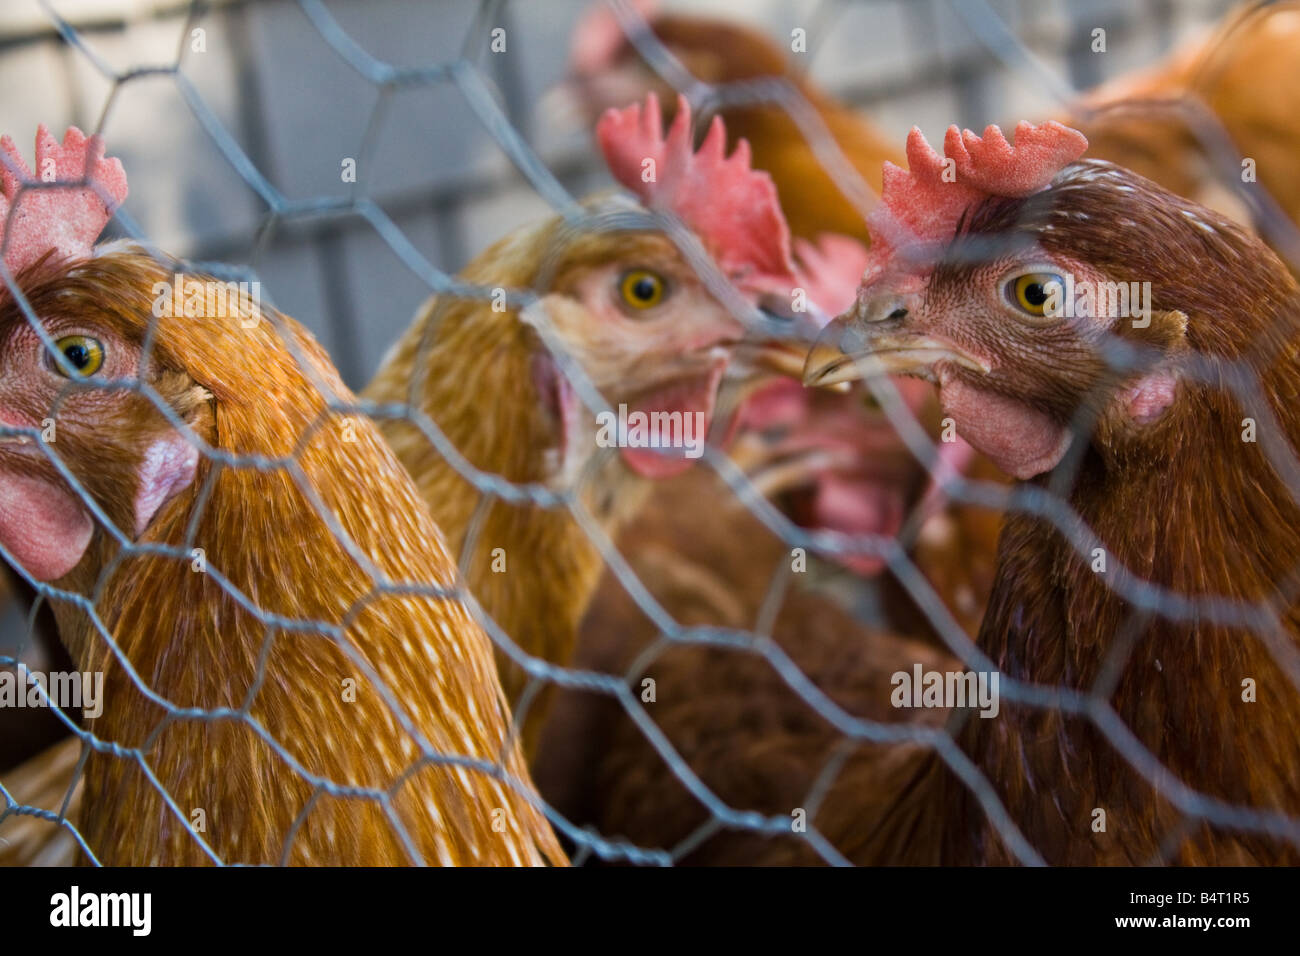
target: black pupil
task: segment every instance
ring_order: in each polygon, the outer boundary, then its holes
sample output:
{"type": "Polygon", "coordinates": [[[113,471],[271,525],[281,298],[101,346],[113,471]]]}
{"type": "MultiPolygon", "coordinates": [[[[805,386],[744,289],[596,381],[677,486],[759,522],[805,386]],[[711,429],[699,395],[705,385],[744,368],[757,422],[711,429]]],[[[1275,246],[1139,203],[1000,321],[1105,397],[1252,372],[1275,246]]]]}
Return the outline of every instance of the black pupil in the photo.
{"type": "Polygon", "coordinates": [[[642,301],[648,301],[654,298],[656,291],[656,285],[653,279],[646,277],[642,277],[635,282],[632,289],[633,295],[638,299],[642,301]]]}
{"type": "Polygon", "coordinates": [[[83,369],[91,362],[91,354],[89,348],[83,344],[72,344],[65,347],[64,353],[69,363],[79,370],[83,369]]]}
{"type": "Polygon", "coordinates": [[[1046,301],[1048,297],[1047,293],[1042,283],[1036,282],[1026,285],[1024,292],[1024,296],[1027,302],[1034,306],[1042,305],[1046,301]]]}

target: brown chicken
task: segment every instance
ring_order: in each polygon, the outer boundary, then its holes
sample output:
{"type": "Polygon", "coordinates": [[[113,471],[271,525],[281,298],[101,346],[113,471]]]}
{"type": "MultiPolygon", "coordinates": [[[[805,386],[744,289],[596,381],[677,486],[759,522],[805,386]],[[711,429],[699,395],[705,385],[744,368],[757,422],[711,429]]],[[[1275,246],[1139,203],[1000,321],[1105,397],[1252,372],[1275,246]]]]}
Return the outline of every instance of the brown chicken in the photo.
{"type": "MultiPolygon", "coordinates": [[[[722,95],[705,97],[705,106],[724,118],[728,129],[750,141],[754,165],[772,175],[806,272],[820,277],[812,297],[833,315],[849,305],[865,262],[866,213],[874,204],[884,162],[901,160],[900,152],[868,120],[816,87],[775,42],[742,22],[655,11],[654,3],[637,3],[624,22],[604,3],[593,6],[579,23],[571,45],[570,86],[587,114],[671,87],[641,53],[657,40],[689,75],[669,79],[700,81],[722,95]],[[773,80],[799,94],[820,120],[797,123],[786,106],[772,100],[773,80]],[[727,91],[748,88],[769,94],[763,103],[731,105],[727,91]],[[821,142],[818,125],[830,133],[851,167],[847,174],[821,142]],[[858,185],[872,193],[863,201],[850,201],[855,170],[858,185]]],[[[757,436],[739,433],[737,455],[788,515],[806,527],[901,540],[930,583],[972,636],[976,633],[990,585],[1000,513],[993,509],[949,502],[931,473],[897,435],[896,419],[882,414],[873,395],[863,388],[839,395],[797,395],[777,386],[753,400],[747,422],[757,436]]],[[[863,575],[875,576],[890,625],[936,639],[934,623],[875,555],[833,558],[863,575]]],[[[961,441],[938,445],[944,473],[990,482],[1006,479],[961,441]]],[[[911,382],[895,382],[907,409],[900,414],[917,419],[933,440],[940,436],[941,421],[931,395],[911,382]]],[[[692,527],[697,516],[681,506],[669,507],[666,487],[647,506],[692,527]]]]}
{"type": "MultiPolygon", "coordinates": [[[[744,650],[674,647],[648,665],[637,657],[659,632],[614,574],[601,581],[573,665],[626,678],[635,697],[642,676],[651,676],[664,691],[644,712],[698,777],[730,808],[786,818],[785,840],[732,828],[674,856],[690,864],[812,862],[853,853],[855,820],[870,819],[865,783],[897,759],[898,747],[883,754],[867,742],[854,743],[787,685],[769,663],[744,650]],[[840,748],[846,761],[820,809],[808,814],[827,842],[819,848],[790,830],[790,815],[840,748]]],[[[776,383],[746,400],[731,455],[758,488],[800,525],[888,542],[906,535],[927,576],[941,585],[942,600],[974,635],[991,578],[996,511],[945,507],[942,492],[899,438],[891,419],[862,388],[847,395],[807,392],[776,383]],[[965,545],[973,533],[984,552],[965,545]]],[[[678,624],[753,629],[773,574],[791,550],[741,505],[734,492],[709,475],[688,475],[656,486],[643,513],[618,539],[621,552],[653,597],[678,624]]],[[[636,721],[608,694],[565,689],[533,765],[540,790],[568,819],[646,848],[671,848],[708,820],[714,809],[681,783],[636,721]]],[[[854,716],[886,722],[939,723],[941,712],[903,713],[888,706],[889,678],[921,661],[931,670],[945,655],[859,625],[838,605],[861,596],[814,562],[809,574],[792,574],[771,633],[808,679],[854,716]]],[[[769,167],[787,204],[818,242],[796,240],[802,287],[821,309],[834,314],[851,304],[868,255],[860,241],[823,232],[844,223],[844,200],[824,175],[803,182],[799,164],[779,162],[769,167]]],[[[655,18],[654,31],[702,78],[726,81],[786,67],[780,50],[742,26],[680,18],[655,18]],[[721,76],[714,66],[732,63],[741,74],[721,76]]],[[[653,78],[604,6],[593,9],[575,37],[573,59],[579,90],[591,107],[634,96],[653,78]]],[[[755,150],[755,163],[786,155],[818,159],[778,106],[744,109],[742,115],[772,113],[771,122],[747,126],[768,144],[755,150]]],[[[885,607],[870,611],[911,633],[932,635],[931,621],[900,589],[885,587],[885,607]]],[[[924,384],[900,379],[901,416],[919,416],[931,434],[938,434],[937,408],[924,384]]],[[[887,578],[881,552],[827,553],[823,555],[861,575],[887,578]]],[[[873,135],[855,138],[856,156],[878,182],[881,159],[895,154],[873,135]]],[[[957,473],[970,469],[957,445],[942,445],[941,454],[957,473]]],[[[848,122],[848,111],[834,105],[828,122],[848,122]]]]}
{"type": "MultiPolygon", "coordinates": [[[[302,327],[219,283],[129,247],[92,249],[92,243],[127,187],[119,163],[104,159],[102,142],[71,129],[61,147],[42,129],[37,140],[37,169],[51,164],[61,178],[53,187],[36,179],[6,140],[6,262],[37,325],[10,292],[0,307],[4,362],[0,407],[6,434],[0,448],[0,546],[27,578],[51,586],[61,636],[80,671],[104,673],[103,714],[85,722],[89,745],[78,829],[100,863],[522,864],[563,863],[564,856],[540,810],[510,725],[487,638],[455,595],[456,568],[416,488],[372,424],[347,409],[355,402],[323,352],[302,327]],[[53,415],[57,440],[42,435],[41,421],[53,415]]],[[[66,772],[66,753],[49,758],[56,773],[66,772]]],[[[0,841],[12,814],[9,806],[0,815],[0,841]]]]}
{"type": "Polygon", "coordinates": [[[1069,123],[1086,133],[1092,156],[1110,160],[1256,229],[1295,270],[1300,268],[1300,186],[1296,158],[1300,153],[1300,126],[1294,119],[1300,111],[1300,2],[1247,3],[1232,13],[1222,24],[1176,51],[1167,61],[1150,70],[1123,76],[1092,91],[1071,111],[1069,123]],[[1249,172],[1243,169],[1243,157],[1251,161],[1249,172]]]}
{"type": "Polygon", "coordinates": [[[572,823],[592,829],[609,843],[600,856],[608,860],[670,861],[680,865],[804,865],[855,858],[892,796],[878,781],[912,765],[915,745],[874,743],[910,733],[936,735],[947,714],[943,709],[901,710],[890,705],[894,674],[953,669],[957,664],[940,650],[864,627],[839,607],[837,596],[803,581],[810,575],[792,572],[791,547],[757,520],[713,474],[699,468],[667,484],[683,500],[702,502],[689,529],[648,512],[630,524],[621,540],[636,543],[625,552],[637,577],[684,631],[674,635],[679,642],[714,635],[718,646],[671,642],[616,581],[606,580],[585,622],[573,666],[624,678],[632,696],[626,708],[611,693],[566,691],[557,700],[534,765],[538,787],[551,805],[572,823]],[[647,732],[647,720],[694,777],[689,789],[647,732]],[[773,662],[782,659],[798,676],[793,686],[773,662]],[[656,855],[637,855],[623,841],[656,855]],[[647,700],[645,680],[653,680],[653,695],[647,700]]]}
{"type": "Polygon", "coordinates": [[[607,4],[594,5],[575,29],[570,62],[571,84],[589,116],[636,101],[652,90],[666,103],[674,102],[677,90],[640,53],[633,39],[659,44],[686,72],[679,80],[710,84],[716,97],[697,105],[723,118],[732,141],[744,138],[751,146],[754,167],[771,173],[793,236],[814,241],[827,232],[867,241],[864,217],[875,203],[883,161],[901,159],[893,143],[854,112],[818,88],[792,65],[787,54],[760,31],[733,21],[651,11],[653,5],[639,4],[646,14],[629,8],[627,30],[607,4]]]}
{"type": "Polygon", "coordinates": [[[1296,863],[1300,858],[1300,747],[1294,731],[1300,712],[1295,659],[1300,620],[1291,567],[1300,548],[1295,452],[1300,443],[1299,289],[1289,270],[1263,243],[1226,218],[1105,161],[1079,159],[1086,141],[1068,127],[1020,125],[1012,149],[993,126],[982,137],[952,128],[945,142],[949,168],[914,129],[909,143],[910,172],[888,170],[883,203],[872,216],[873,254],[856,307],[832,325],[809,361],[807,381],[822,383],[869,374],[913,374],[937,383],[941,405],[972,444],[1026,484],[1003,529],[997,575],[978,646],[1003,676],[1000,716],[966,721],[958,742],[993,788],[995,800],[983,802],[932,753],[885,781],[898,797],[878,823],[866,857],[877,862],[1001,863],[1040,858],[1053,863],[1296,863]],[[1141,282],[1126,305],[1113,283],[1141,282]],[[942,835],[899,843],[899,835],[937,832],[942,835]],[[1027,697],[1029,685],[1050,691],[1046,698],[1027,697]]]}
{"type": "Polygon", "coordinates": [[[615,409],[672,415],[700,423],[698,438],[712,425],[723,376],[741,375],[761,361],[797,371],[802,356],[779,344],[747,347],[745,325],[701,277],[697,259],[684,255],[660,225],[669,213],[688,227],[726,279],[754,303],[772,300],[790,306],[795,277],[786,228],[768,176],[750,170],[744,143],[727,157],[721,120],[696,152],[691,151],[689,110],[683,105],[666,137],[654,96],[645,105],[605,114],[597,134],[613,175],[641,199],[602,194],[583,203],[583,219],[554,218],[498,241],[462,272],[462,281],[488,289],[531,290],[538,298],[529,307],[496,307],[489,301],[438,296],[428,302],[363,394],[394,412],[380,425],[461,557],[470,590],[500,628],[508,651],[499,654],[503,683],[524,729],[525,750],[531,750],[546,700],[533,704],[529,677],[540,661],[563,665],[569,658],[581,619],[604,565],[599,542],[635,511],[650,479],[670,478],[692,464],[680,449],[619,448],[616,456],[602,450],[592,392],[578,389],[584,379],[615,409]],[[643,179],[648,161],[656,172],[643,179]]]}

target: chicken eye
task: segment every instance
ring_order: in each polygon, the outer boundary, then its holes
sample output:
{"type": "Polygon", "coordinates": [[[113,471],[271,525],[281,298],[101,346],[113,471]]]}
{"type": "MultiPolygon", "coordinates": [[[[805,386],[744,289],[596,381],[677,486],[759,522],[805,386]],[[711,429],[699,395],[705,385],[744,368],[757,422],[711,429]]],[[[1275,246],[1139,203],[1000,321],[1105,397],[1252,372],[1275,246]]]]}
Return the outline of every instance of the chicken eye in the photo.
{"type": "MultiPolygon", "coordinates": [[[[92,337],[81,335],[69,335],[56,340],[55,345],[58,350],[81,377],[90,377],[101,369],[105,356],[103,344],[92,337]]],[[[59,363],[51,358],[50,362],[56,372],[66,377],[67,373],[59,363]]]]}
{"type": "Polygon", "coordinates": [[[1047,316],[1049,302],[1055,293],[1053,309],[1059,309],[1061,305],[1060,297],[1064,288],[1064,281],[1059,274],[1044,272],[1030,272],[1011,279],[1006,286],[1006,294],[1011,303],[1028,314],[1037,317],[1047,316]]]}
{"type": "Polygon", "coordinates": [[[665,295],[666,284],[663,278],[649,270],[635,269],[624,274],[620,280],[619,287],[623,302],[634,309],[641,310],[650,308],[660,303],[665,295]]]}

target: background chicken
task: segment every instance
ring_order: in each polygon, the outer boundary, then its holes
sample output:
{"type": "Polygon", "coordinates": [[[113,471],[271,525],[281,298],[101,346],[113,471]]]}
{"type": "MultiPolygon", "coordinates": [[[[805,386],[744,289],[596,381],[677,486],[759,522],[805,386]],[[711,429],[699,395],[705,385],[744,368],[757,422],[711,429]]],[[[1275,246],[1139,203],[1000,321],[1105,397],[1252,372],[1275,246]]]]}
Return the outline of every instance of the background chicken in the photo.
{"type": "MultiPolygon", "coordinates": [[[[639,3],[621,21],[607,4],[594,4],[574,32],[570,84],[588,114],[647,89],[664,89],[668,83],[642,53],[660,47],[686,70],[687,78],[709,85],[714,94],[705,102],[751,142],[754,165],[771,173],[802,258],[816,277],[809,294],[832,316],[850,304],[866,257],[866,213],[874,204],[884,163],[901,159],[898,150],[862,116],[819,89],[772,39],[742,22],[658,11],[654,3],[639,3]],[[747,90],[762,95],[763,102],[733,105],[728,97],[747,90]],[[827,154],[837,149],[848,164],[847,170],[827,154]]],[[[804,526],[900,541],[971,636],[976,632],[990,585],[999,514],[991,509],[952,504],[931,481],[931,473],[901,440],[892,420],[867,389],[856,388],[843,395],[794,393],[778,384],[753,400],[743,421],[753,427],[738,436],[738,457],[791,517],[804,526]]],[[[876,555],[835,557],[862,575],[877,576],[872,618],[879,624],[935,638],[934,625],[876,555]]],[[[895,383],[907,407],[895,414],[918,419],[937,443],[940,419],[929,392],[906,381],[895,383]]],[[[980,480],[1001,480],[997,471],[965,449],[938,444],[953,477],[961,473],[980,480]]],[[[671,488],[665,486],[652,510],[677,515],[686,536],[702,517],[681,503],[670,507],[671,488]]],[[[720,503],[696,498],[701,512],[720,503]]]]}
{"type": "Polygon", "coordinates": [[[621,448],[616,458],[599,449],[591,392],[580,393],[581,375],[612,407],[714,419],[718,392],[737,346],[748,368],[766,352],[774,362],[792,353],[781,345],[745,348],[746,329],[650,215],[672,213],[688,226],[717,264],[752,300],[783,299],[788,313],[794,278],[788,235],[768,177],[750,170],[743,142],[729,157],[724,154],[725,131],[718,120],[697,153],[690,144],[690,113],[683,103],[666,138],[654,95],[645,104],[605,114],[597,134],[613,174],[645,203],[641,207],[625,196],[599,195],[582,205],[591,225],[580,229],[559,216],[497,242],[462,273],[463,281],[487,288],[534,291],[541,299],[531,308],[495,308],[491,302],[441,297],[429,301],[364,394],[396,412],[380,425],[462,559],[466,581],[513,648],[498,657],[507,694],[520,707],[526,748],[531,748],[543,709],[524,695],[536,662],[567,663],[581,618],[605,564],[596,535],[614,531],[641,502],[646,479],[669,478],[692,464],[679,450],[621,448]],[[486,498],[456,457],[473,469],[523,490],[486,498]],[[452,450],[438,447],[411,416],[413,408],[437,426],[452,450]],[[643,156],[655,160],[658,179],[642,180],[643,156]]]}
{"type": "Polygon", "coordinates": [[[133,249],[90,249],[126,186],[120,163],[103,159],[103,142],[70,129],[61,147],[43,128],[37,136],[37,169],[55,168],[64,178],[51,189],[33,174],[7,139],[3,213],[9,213],[5,262],[54,349],[49,350],[11,292],[3,302],[5,439],[0,449],[0,547],[29,579],[53,585],[60,634],[80,671],[105,673],[104,712],[90,720],[79,829],[95,858],[106,864],[246,863],[562,863],[564,857],[538,807],[509,723],[486,636],[448,589],[455,585],[455,566],[412,483],[370,422],[345,412],[354,400],[315,341],[293,321],[237,298],[211,311],[210,277],[178,278],[179,267],[133,249]],[[186,281],[183,314],[157,304],[172,281],[186,281]],[[43,417],[54,414],[58,445],[38,438],[43,417]]]}
{"type": "Polygon", "coordinates": [[[994,127],[982,138],[952,127],[944,145],[957,181],[943,182],[941,159],[915,130],[908,148],[910,172],[887,172],[884,202],[869,222],[876,240],[857,309],[834,323],[809,361],[809,381],[830,382],[863,374],[912,373],[937,383],[941,404],[967,438],[1009,474],[1067,499],[1072,512],[1059,518],[1025,504],[1008,515],[1000,543],[998,571],[978,646],[1007,680],[1061,691],[1053,706],[1014,696],[1005,684],[999,717],[967,720],[958,738],[1011,817],[1000,826],[933,754],[922,758],[875,830],[881,838],[941,818],[944,828],[883,861],[1008,863],[1035,853],[1052,863],[1296,863],[1297,827],[1272,815],[1300,810],[1295,722],[1300,713],[1294,666],[1300,611],[1288,586],[1300,522],[1289,475],[1300,436],[1293,398],[1300,385],[1294,342],[1300,327],[1300,292],[1285,264],[1237,224],[1126,170],[1098,160],[1077,161],[1087,142],[1068,127],[1020,125],[1013,150],[994,127]],[[1066,275],[1079,283],[1150,282],[1145,313],[1080,303],[1073,315],[1051,305],[1050,289],[1066,275]],[[1241,811],[1232,823],[1214,822],[1214,807],[1180,795],[1179,786],[1241,811]],[[1233,606],[1274,608],[1273,623],[1261,628],[1227,612],[1233,606]],[[1159,762],[1159,773],[1144,772],[1135,749],[1159,762]],[[1068,694],[1089,695],[1091,709],[1077,710],[1068,694]],[[1266,433],[1260,442],[1245,428],[1258,419],[1266,433]],[[1190,616],[1176,608],[1174,594],[1194,604],[1190,616]],[[1241,374],[1259,391],[1236,391],[1241,374]]]}
{"type": "Polygon", "coordinates": [[[606,692],[567,690],[558,697],[533,766],[542,795],[571,822],[646,850],[667,851],[673,863],[688,865],[808,865],[880,852],[864,839],[895,793],[882,779],[911,768],[917,745],[872,743],[867,731],[846,729],[856,720],[933,734],[946,720],[942,709],[900,711],[890,705],[891,677],[898,671],[955,669],[957,662],[929,645],[865,627],[842,609],[828,589],[805,586],[791,570],[791,547],[762,523],[707,470],[699,469],[672,482],[682,500],[708,500],[716,507],[699,510],[691,534],[647,511],[627,528],[628,559],[638,578],[681,628],[667,637],[615,580],[604,580],[583,628],[573,666],[625,678],[641,720],[606,692]],[[750,827],[729,826],[698,791],[688,788],[659,747],[674,755],[720,805],[750,821],[750,827]],[[783,659],[800,677],[794,687],[772,661],[783,659]],[[653,743],[642,721],[652,722],[664,743],[653,743]],[[646,679],[653,681],[653,698],[646,700],[646,679]]]}
{"type": "Polygon", "coordinates": [[[1091,155],[1115,162],[1255,229],[1294,269],[1300,267],[1300,177],[1296,176],[1300,142],[1300,127],[1294,119],[1300,110],[1300,3],[1244,3],[1213,30],[1183,46],[1160,65],[1117,79],[1092,91],[1072,109],[1070,121],[1088,136],[1091,155]],[[1243,157],[1253,162],[1248,177],[1242,166],[1243,157]]]}
{"type": "Polygon", "coordinates": [[[792,66],[785,51],[762,32],[736,21],[656,11],[654,3],[639,3],[621,21],[609,4],[594,5],[575,29],[571,59],[573,86],[589,117],[639,99],[652,90],[666,103],[674,103],[676,90],[639,52],[637,30],[649,29],[653,46],[663,49],[685,73],[680,79],[708,84],[722,100],[707,103],[708,110],[723,117],[733,142],[743,138],[751,144],[754,167],[771,173],[793,236],[814,241],[827,232],[867,241],[864,219],[879,192],[882,162],[900,158],[895,147],[860,116],[820,90],[792,66]]]}

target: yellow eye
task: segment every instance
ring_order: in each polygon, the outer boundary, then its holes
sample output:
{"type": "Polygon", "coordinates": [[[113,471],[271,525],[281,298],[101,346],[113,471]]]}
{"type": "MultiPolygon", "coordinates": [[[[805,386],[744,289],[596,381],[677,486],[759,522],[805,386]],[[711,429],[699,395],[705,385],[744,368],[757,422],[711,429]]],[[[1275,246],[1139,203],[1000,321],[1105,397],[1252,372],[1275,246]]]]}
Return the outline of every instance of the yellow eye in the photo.
{"type": "Polygon", "coordinates": [[[1033,272],[1016,277],[1009,282],[1007,288],[1009,298],[1012,303],[1030,315],[1038,317],[1051,314],[1063,307],[1064,281],[1059,274],[1041,272],[1033,272]],[[1049,313],[1049,303],[1053,309],[1049,313]]]}
{"type": "MultiPolygon", "coordinates": [[[[89,377],[99,371],[103,364],[105,355],[103,346],[97,339],[82,335],[69,335],[56,340],[56,347],[70,365],[82,377],[89,377]]],[[[55,371],[62,375],[67,375],[65,369],[56,361],[51,358],[51,363],[55,371]]]]}
{"type": "Polygon", "coordinates": [[[648,270],[634,269],[624,274],[620,280],[619,287],[622,300],[630,307],[640,310],[651,308],[661,302],[665,294],[666,284],[662,277],[648,270]]]}

